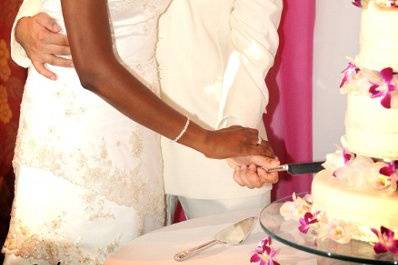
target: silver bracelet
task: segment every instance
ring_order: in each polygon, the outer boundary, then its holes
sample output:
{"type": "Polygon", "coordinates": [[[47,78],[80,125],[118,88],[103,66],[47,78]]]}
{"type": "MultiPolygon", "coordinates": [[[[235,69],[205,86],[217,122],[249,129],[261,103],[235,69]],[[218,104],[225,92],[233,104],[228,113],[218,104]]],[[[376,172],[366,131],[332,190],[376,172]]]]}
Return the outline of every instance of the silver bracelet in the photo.
{"type": "Polygon", "coordinates": [[[178,142],[186,132],[190,123],[190,118],[189,120],[188,116],[185,124],[183,128],[177,137],[172,141],[177,142],[178,142]]]}

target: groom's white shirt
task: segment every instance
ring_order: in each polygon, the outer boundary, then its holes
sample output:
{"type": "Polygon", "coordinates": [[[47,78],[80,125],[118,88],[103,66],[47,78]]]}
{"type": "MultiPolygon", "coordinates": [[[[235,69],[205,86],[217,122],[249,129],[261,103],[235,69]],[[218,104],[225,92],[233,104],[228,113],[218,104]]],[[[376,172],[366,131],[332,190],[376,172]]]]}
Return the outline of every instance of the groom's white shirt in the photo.
{"type": "MultiPolygon", "coordinates": [[[[217,128],[232,125],[241,125],[259,129],[262,137],[266,138],[262,116],[268,102],[268,92],[264,80],[268,71],[273,64],[278,45],[278,29],[282,8],[282,0],[174,0],[160,20],[159,39],[157,51],[163,98],[170,104],[188,114],[191,119],[209,128],[217,128]]],[[[232,177],[233,171],[225,161],[207,159],[201,154],[184,146],[175,144],[164,138],[162,144],[164,163],[165,188],[167,193],[198,199],[222,199],[252,196],[270,190],[270,186],[255,190],[237,186],[232,177]]]]}
{"type": "MultiPolygon", "coordinates": [[[[282,0],[173,0],[171,4],[159,22],[159,40],[157,54],[163,99],[203,126],[214,129],[234,125],[241,125],[259,129],[262,137],[266,138],[262,117],[268,102],[268,93],[264,79],[274,60],[278,45],[277,29],[279,24],[282,7],[282,0]]],[[[269,186],[261,189],[252,190],[238,186],[232,178],[233,171],[225,161],[212,160],[193,150],[163,138],[162,143],[164,162],[165,193],[199,199],[225,199],[251,196],[271,190],[269,186]]],[[[13,29],[11,40],[11,53],[13,60],[22,66],[28,67],[31,63],[22,47],[15,41],[13,29]]],[[[40,0],[24,0],[15,21],[22,17],[34,15],[40,11],[40,0]]]]}

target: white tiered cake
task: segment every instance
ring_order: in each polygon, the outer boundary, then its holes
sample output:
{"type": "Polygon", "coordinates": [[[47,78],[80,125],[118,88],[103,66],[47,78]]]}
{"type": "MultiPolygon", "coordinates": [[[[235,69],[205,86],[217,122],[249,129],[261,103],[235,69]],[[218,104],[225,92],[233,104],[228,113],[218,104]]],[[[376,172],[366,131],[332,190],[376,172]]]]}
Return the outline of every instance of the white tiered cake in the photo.
{"type": "Polygon", "coordinates": [[[312,193],[311,198],[294,198],[293,202],[285,204],[281,209],[281,214],[287,219],[299,218],[301,226],[299,230],[306,233],[311,226],[321,238],[329,238],[341,243],[346,243],[353,239],[376,242],[387,229],[398,234],[398,192],[397,188],[398,174],[398,100],[398,49],[398,1],[390,0],[358,0],[353,3],[362,8],[362,13],[360,43],[360,53],[343,72],[344,75],[340,90],[348,96],[345,124],[346,132],[341,141],[343,147],[328,156],[324,165],[326,169],[315,175],[312,185],[312,193]]]}

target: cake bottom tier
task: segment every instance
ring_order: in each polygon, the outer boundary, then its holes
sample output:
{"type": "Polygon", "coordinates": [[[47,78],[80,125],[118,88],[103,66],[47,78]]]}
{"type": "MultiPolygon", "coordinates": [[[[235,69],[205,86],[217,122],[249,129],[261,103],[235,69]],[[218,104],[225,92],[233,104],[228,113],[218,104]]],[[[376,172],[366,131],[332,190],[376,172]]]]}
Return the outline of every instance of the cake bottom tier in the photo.
{"type": "Polygon", "coordinates": [[[315,175],[312,185],[312,192],[313,210],[322,212],[326,214],[329,220],[343,221],[354,225],[356,229],[352,236],[353,239],[364,241],[377,241],[376,236],[371,232],[371,228],[380,229],[381,225],[393,230],[397,235],[398,231],[398,194],[394,193],[393,195],[373,190],[360,191],[347,186],[340,180],[334,177],[332,171],[324,170],[315,175]]]}

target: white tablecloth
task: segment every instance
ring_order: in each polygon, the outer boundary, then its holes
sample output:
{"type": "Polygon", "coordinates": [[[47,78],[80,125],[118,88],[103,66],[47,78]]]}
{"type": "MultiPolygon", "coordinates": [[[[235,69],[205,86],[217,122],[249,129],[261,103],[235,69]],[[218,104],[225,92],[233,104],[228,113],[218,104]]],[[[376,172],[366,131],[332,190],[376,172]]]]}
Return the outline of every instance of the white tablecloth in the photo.
{"type": "MultiPolygon", "coordinates": [[[[173,260],[174,254],[179,251],[196,246],[213,239],[213,235],[230,224],[234,223],[247,217],[256,216],[260,213],[260,209],[235,212],[195,219],[166,227],[143,236],[134,240],[126,246],[122,248],[107,259],[105,265],[183,265],[239,265],[250,264],[251,253],[260,240],[267,236],[258,223],[250,236],[243,245],[235,246],[218,245],[206,250],[200,254],[189,259],[181,263],[173,260]]],[[[335,261],[331,259],[318,259],[314,256],[294,249],[275,241],[272,246],[280,251],[277,260],[283,265],[302,265],[347,264],[340,261],[335,261]]]]}

